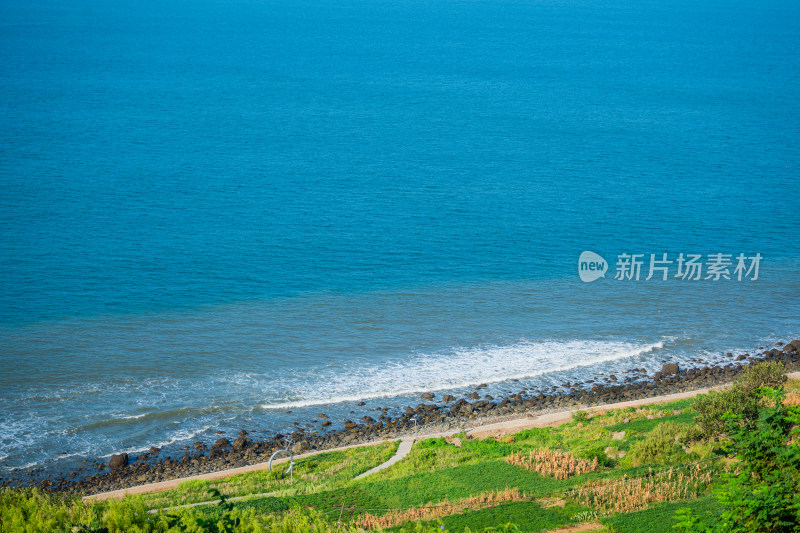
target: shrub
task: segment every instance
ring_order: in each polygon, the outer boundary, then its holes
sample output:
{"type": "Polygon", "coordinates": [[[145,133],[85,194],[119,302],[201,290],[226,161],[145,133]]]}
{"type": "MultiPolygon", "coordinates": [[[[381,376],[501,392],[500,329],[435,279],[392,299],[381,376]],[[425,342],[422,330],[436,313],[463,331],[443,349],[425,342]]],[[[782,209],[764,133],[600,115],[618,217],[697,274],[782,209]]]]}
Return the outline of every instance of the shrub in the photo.
{"type": "Polygon", "coordinates": [[[676,527],[687,532],[776,533],[800,531],[800,448],[795,441],[800,435],[800,407],[782,405],[783,394],[781,390],[768,389],[764,393],[769,401],[762,405],[755,420],[743,420],[742,415],[728,415],[731,442],[729,449],[734,452],[739,460],[738,468],[723,475],[724,483],[715,493],[724,510],[717,515],[696,515],[689,509],[683,509],[676,513],[680,520],[676,527]]]}
{"type": "Polygon", "coordinates": [[[679,425],[670,422],[657,425],[645,439],[634,443],[628,451],[632,466],[639,466],[645,464],[668,464],[678,462],[686,456],[677,441],[684,434],[679,425]]]}
{"type": "Polygon", "coordinates": [[[582,410],[578,410],[572,413],[572,418],[574,422],[579,423],[585,423],[589,421],[589,416],[587,412],[582,410]]]}
{"type": "Polygon", "coordinates": [[[776,361],[771,361],[747,366],[742,375],[737,378],[735,382],[735,386],[744,391],[751,392],[763,387],[776,388],[782,386],[787,380],[783,363],[776,361]]]}
{"type": "Polygon", "coordinates": [[[700,395],[695,399],[694,408],[698,413],[696,419],[696,429],[690,434],[694,440],[718,438],[727,434],[728,424],[722,418],[727,413],[737,413],[741,415],[743,420],[751,420],[757,417],[760,399],[754,390],[746,390],[735,386],[719,392],[712,391],[707,394],[700,395]]]}

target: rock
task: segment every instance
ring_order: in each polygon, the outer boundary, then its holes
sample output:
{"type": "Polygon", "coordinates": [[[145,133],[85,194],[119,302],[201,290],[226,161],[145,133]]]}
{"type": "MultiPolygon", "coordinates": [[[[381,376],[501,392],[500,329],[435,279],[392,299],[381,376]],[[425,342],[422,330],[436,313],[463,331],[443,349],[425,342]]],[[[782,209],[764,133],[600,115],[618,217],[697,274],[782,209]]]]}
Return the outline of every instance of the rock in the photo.
{"type": "Polygon", "coordinates": [[[376,422],[377,421],[373,418],[369,416],[363,416],[361,420],[367,424],[375,424],[376,422]]]}
{"type": "Polygon", "coordinates": [[[462,439],[457,437],[446,437],[446,442],[460,448],[462,445],[462,439]]]}
{"type": "Polygon", "coordinates": [[[626,419],[623,419],[622,423],[626,424],[630,423],[630,419],[628,418],[624,418],[626,419]]]}
{"type": "Polygon", "coordinates": [[[319,418],[323,419],[327,419],[329,418],[326,414],[322,413],[320,413],[316,416],[319,418]]]}
{"type": "Polygon", "coordinates": [[[800,351],[800,340],[792,340],[790,344],[794,346],[795,346],[796,350],[800,351]]]}
{"type": "Polygon", "coordinates": [[[742,361],[748,358],[747,357],[747,356],[743,354],[741,354],[736,357],[736,361],[742,361]]]}
{"type": "Polygon", "coordinates": [[[443,402],[447,402],[447,403],[455,401],[456,398],[452,395],[448,394],[443,397],[443,402]]]}
{"type": "Polygon", "coordinates": [[[345,429],[350,430],[355,428],[356,426],[356,424],[349,420],[346,420],[344,424],[345,429]]]}
{"type": "Polygon", "coordinates": [[[116,470],[124,467],[129,464],[129,458],[127,453],[123,453],[119,454],[116,454],[111,457],[108,465],[112,470],[116,470]]]}
{"type": "Polygon", "coordinates": [[[231,445],[230,441],[226,438],[220,438],[213,444],[211,448],[212,450],[226,448],[231,446],[231,445]]]}
{"type": "Polygon", "coordinates": [[[306,440],[302,440],[292,445],[291,450],[293,454],[299,454],[311,450],[311,446],[306,440]]]}
{"type": "Polygon", "coordinates": [[[323,426],[321,427],[326,427],[331,425],[332,424],[330,420],[325,420],[321,425],[323,426]]]}
{"type": "Polygon", "coordinates": [[[474,392],[469,395],[468,396],[467,398],[474,400],[479,399],[480,397],[480,395],[476,392],[474,392]]]}
{"type": "Polygon", "coordinates": [[[481,383],[483,384],[479,384],[476,388],[476,390],[479,390],[487,387],[488,385],[485,383],[481,383]]]}
{"type": "Polygon", "coordinates": [[[798,350],[797,349],[793,344],[789,343],[784,346],[783,351],[785,353],[794,353],[798,350]]]}
{"type": "Polygon", "coordinates": [[[242,450],[247,447],[247,446],[252,440],[243,435],[237,438],[232,444],[233,449],[238,451],[242,450]]]}
{"type": "Polygon", "coordinates": [[[152,454],[156,454],[160,452],[160,448],[156,447],[157,446],[152,446],[151,448],[150,446],[149,453],[152,454]]]}
{"type": "Polygon", "coordinates": [[[435,396],[435,394],[431,392],[426,392],[421,395],[421,398],[425,400],[432,400],[435,396]]]}
{"type": "Polygon", "coordinates": [[[365,406],[366,404],[365,402],[361,401],[357,403],[357,406],[365,406]]]}
{"type": "Polygon", "coordinates": [[[193,448],[197,450],[204,449],[206,448],[206,446],[203,442],[199,441],[195,443],[194,442],[193,448]]]}
{"type": "Polygon", "coordinates": [[[623,431],[613,432],[612,435],[612,439],[615,440],[623,440],[625,437],[626,433],[623,429],[623,431]]]}
{"type": "Polygon", "coordinates": [[[662,366],[661,372],[663,376],[675,375],[679,373],[679,366],[673,363],[669,363],[662,366]]]}

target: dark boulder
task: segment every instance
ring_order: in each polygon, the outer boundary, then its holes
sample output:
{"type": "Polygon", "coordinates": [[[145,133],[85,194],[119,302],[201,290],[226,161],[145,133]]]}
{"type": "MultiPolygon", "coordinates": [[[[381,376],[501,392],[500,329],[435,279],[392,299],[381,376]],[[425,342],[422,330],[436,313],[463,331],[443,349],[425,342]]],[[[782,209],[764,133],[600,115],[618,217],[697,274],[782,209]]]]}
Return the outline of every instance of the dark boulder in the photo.
{"type": "Polygon", "coordinates": [[[111,457],[109,462],[109,466],[112,470],[116,470],[124,467],[129,464],[129,458],[127,453],[122,453],[120,454],[116,454],[111,457]]]}
{"type": "Polygon", "coordinates": [[[233,441],[232,445],[233,449],[239,451],[245,449],[252,440],[243,435],[233,441]]]}
{"type": "Polygon", "coordinates": [[[451,402],[455,401],[455,397],[452,395],[448,394],[443,397],[443,401],[448,403],[451,402]]]}
{"type": "Polygon", "coordinates": [[[678,365],[673,363],[663,364],[661,372],[663,376],[669,376],[678,374],[680,369],[678,365]]]}
{"type": "Polygon", "coordinates": [[[231,445],[230,441],[226,438],[220,438],[213,444],[211,448],[212,450],[217,449],[221,449],[226,448],[231,446],[231,445]]]}
{"type": "Polygon", "coordinates": [[[435,394],[431,392],[426,392],[421,395],[421,398],[427,400],[432,400],[435,396],[435,394]]]}

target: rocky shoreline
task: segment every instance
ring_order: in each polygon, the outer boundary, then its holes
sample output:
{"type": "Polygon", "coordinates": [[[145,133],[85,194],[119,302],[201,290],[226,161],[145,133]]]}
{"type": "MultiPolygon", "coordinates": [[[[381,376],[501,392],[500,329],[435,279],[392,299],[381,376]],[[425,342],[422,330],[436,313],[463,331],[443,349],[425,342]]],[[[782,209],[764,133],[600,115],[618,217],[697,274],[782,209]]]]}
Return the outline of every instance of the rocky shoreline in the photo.
{"type": "MultiPolygon", "coordinates": [[[[457,399],[451,395],[445,395],[437,402],[435,393],[423,393],[420,398],[429,402],[406,408],[403,414],[393,417],[388,414],[389,408],[383,408],[377,419],[366,414],[357,421],[346,420],[342,429],[326,431],[299,427],[290,435],[279,434],[264,440],[253,440],[245,429],[232,441],[222,436],[212,444],[197,442],[179,457],[166,456],[156,447],[135,457],[122,454],[113,456],[108,464],[100,463],[86,464],[77,470],[61,476],[50,474],[38,480],[32,470],[30,480],[0,480],[0,486],[31,485],[50,490],[91,494],[266,462],[273,452],[284,447],[287,441],[291,442],[292,451],[297,454],[407,435],[424,426],[426,432],[465,429],[489,419],[496,421],[516,417],[524,413],[539,414],[581,406],[591,406],[652,397],[726,384],[732,381],[746,366],[764,361],[782,361],[788,371],[800,371],[800,339],[788,343],[779,343],[756,354],[726,354],[727,363],[704,365],[701,359],[695,360],[696,367],[684,369],[673,363],[664,363],[662,370],[651,376],[643,369],[636,368],[624,372],[622,376],[611,375],[603,380],[591,380],[543,389],[523,389],[515,394],[500,398],[480,394],[483,384],[465,398],[457,399]]],[[[319,413],[322,428],[333,425],[325,414],[319,413]]]]}

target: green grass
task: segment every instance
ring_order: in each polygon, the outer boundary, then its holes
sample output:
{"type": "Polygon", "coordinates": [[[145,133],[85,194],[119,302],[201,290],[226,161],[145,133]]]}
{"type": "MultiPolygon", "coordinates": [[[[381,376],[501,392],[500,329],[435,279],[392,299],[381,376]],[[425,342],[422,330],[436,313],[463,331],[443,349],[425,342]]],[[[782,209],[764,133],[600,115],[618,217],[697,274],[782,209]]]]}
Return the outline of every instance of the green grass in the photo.
{"type": "Polygon", "coordinates": [[[461,532],[468,528],[474,532],[482,531],[489,528],[495,528],[507,524],[513,524],[523,532],[534,532],[545,531],[576,523],[571,517],[587,508],[573,504],[569,504],[564,507],[553,507],[545,508],[533,502],[514,502],[486,509],[445,516],[440,521],[447,531],[454,532],[461,532]]]}
{"type": "Polygon", "coordinates": [[[175,489],[145,495],[143,499],[149,508],[161,508],[211,500],[208,493],[212,489],[217,489],[227,497],[245,496],[252,494],[275,492],[282,494],[292,494],[307,491],[317,491],[345,484],[358,475],[386,461],[395,454],[400,441],[391,441],[375,445],[323,453],[298,460],[295,465],[294,474],[294,484],[290,485],[289,477],[284,477],[284,472],[288,467],[288,463],[276,465],[272,473],[267,470],[246,473],[219,480],[193,480],[182,483],[175,489]]]}
{"type": "Polygon", "coordinates": [[[706,496],[696,500],[666,503],[657,505],[641,511],[616,515],[600,519],[601,522],[614,532],[621,533],[676,533],[673,527],[677,522],[674,512],[682,508],[689,508],[699,513],[715,513],[721,510],[719,504],[713,496],[706,496]]]}

